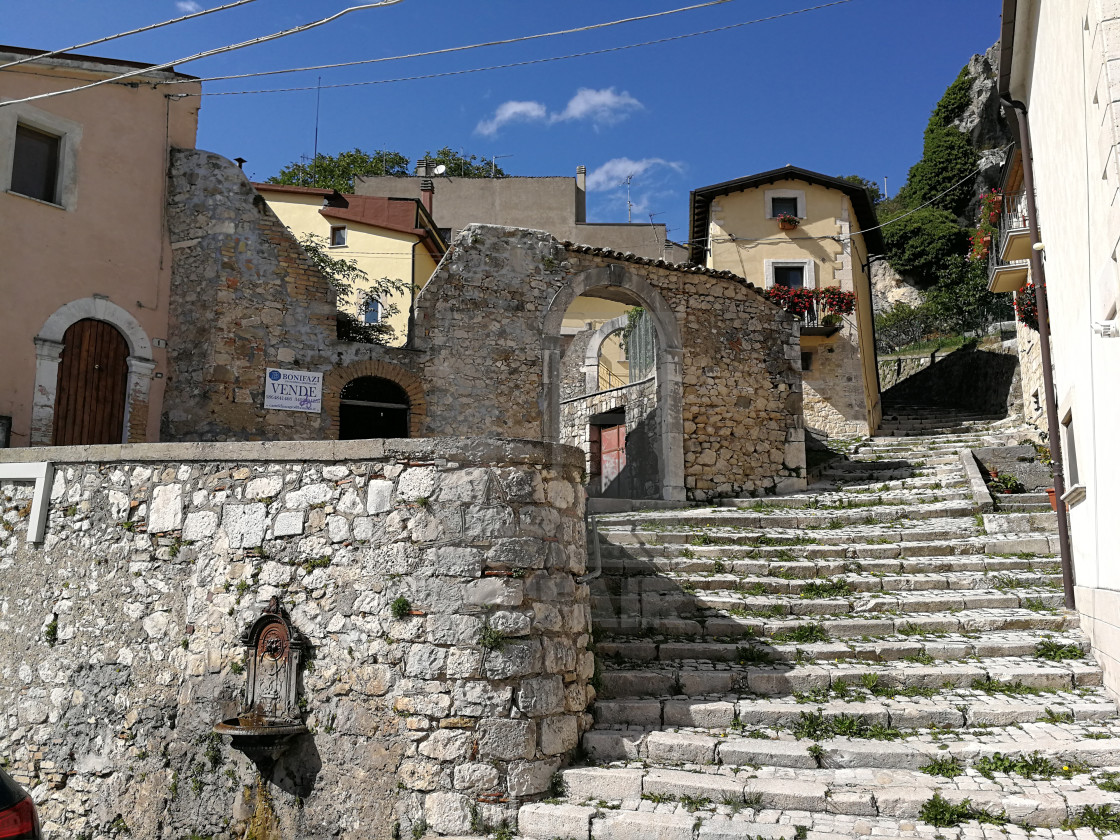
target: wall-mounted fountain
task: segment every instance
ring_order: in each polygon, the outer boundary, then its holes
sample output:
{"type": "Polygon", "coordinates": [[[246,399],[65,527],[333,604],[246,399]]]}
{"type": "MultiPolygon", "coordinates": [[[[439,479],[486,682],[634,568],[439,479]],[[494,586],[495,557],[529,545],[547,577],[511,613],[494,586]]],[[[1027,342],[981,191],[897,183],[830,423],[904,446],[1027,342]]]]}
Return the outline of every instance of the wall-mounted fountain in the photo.
{"type": "Polygon", "coordinates": [[[216,725],[214,731],[232,738],[232,746],[256,762],[263,760],[274,761],[289,748],[292,740],[309,731],[300,719],[297,698],[297,684],[300,664],[305,650],[305,639],[293,627],[286,611],[280,606],[278,598],[273,597],[261,615],[242,633],[241,640],[246,648],[247,681],[244,705],[237,717],[227,719],[216,725]]]}

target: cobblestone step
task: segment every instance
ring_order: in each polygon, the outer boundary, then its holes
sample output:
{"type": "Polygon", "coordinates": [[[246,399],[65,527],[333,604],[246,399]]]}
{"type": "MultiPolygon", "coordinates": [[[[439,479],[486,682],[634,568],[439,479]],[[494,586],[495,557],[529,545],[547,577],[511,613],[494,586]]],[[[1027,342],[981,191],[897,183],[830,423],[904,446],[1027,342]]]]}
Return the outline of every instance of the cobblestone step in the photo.
{"type": "Polygon", "coordinates": [[[752,698],[742,701],[734,695],[688,698],[603,699],[594,708],[598,728],[704,727],[728,734],[763,728],[770,737],[780,728],[791,732],[804,716],[819,713],[829,720],[841,717],[855,718],[869,725],[875,724],[901,730],[1005,726],[1042,721],[1105,722],[1115,725],[1115,704],[1102,687],[1076,694],[1041,694],[1037,696],[999,696],[969,690],[940,692],[932,697],[908,697],[884,698],[865,696],[855,700],[827,700],[817,703],[798,703],[785,698],[752,698]]]}
{"type": "Polygon", "coordinates": [[[689,618],[676,616],[646,617],[632,613],[621,615],[613,603],[608,606],[615,611],[608,614],[602,601],[598,603],[600,609],[594,613],[594,625],[599,638],[604,640],[614,634],[647,634],[694,638],[701,636],[714,639],[742,639],[790,631],[805,624],[820,624],[832,638],[855,638],[926,633],[950,633],[971,634],[1020,630],[1033,630],[1041,633],[1071,630],[1079,626],[1078,613],[1062,610],[963,610],[958,613],[929,613],[922,615],[839,615],[766,617],[742,615],[701,614],[689,618]]]}
{"type": "Polygon", "coordinates": [[[930,665],[909,661],[875,662],[853,661],[743,665],[733,662],[686,660],[677,665],[650,662],[640,667],[617,666],[603,661],[600,675],[601,697],[609,699],[740,694],[770,696],[847,692],[854,687],[894,696],[910,692],[935,693],[945,688],[968,689],[991,684],[996,692],[1009,691],[1049,693],[1101,685],[1101,668],[1090,660],[1048,662],[1022,657],[994,657],[975,662],[948,661],[930,665]]]}
{"type": "MultiPolygon", "coordinates": [[[[910,558],[897,556],[898,546],[890,546],[892,557],[866,557],[854,560],[838,556],[834,558],[770,559],[763,558],[739,560],[722,557],[704,557],[643,556],[648,552],[612,546],[602,546],[603,569],[616,575],[628,577],[669,573],[703,575],[731,574],[741,577],[775,577],[785,579],[804,579],[828,577],[847,572],[863,572],[876,575],[912,575],[966,573],[986,574],[994,580],[1006,579],[1011,572],[1052,576],[1061,574],[1057,558],[1025,554],[1021,556],[995,557],[980,554],[959,556],[910,558]]],[[[881,546],[866,546],[868,550],[881,550],[881,546]]]]}
{"type": "MultiPolygon", "coordinates": [[[[677,662],[683,660],[701,660],[713,662],[740,662],[749,657],[770,657],[777,662],[795,662],[805,660],[837,660],[890,661],[927,658],[940,661],[954,661],[977,657],[1037,657],[1041,638],[1036,631],[1014,631],[1001,634],[985,634],[975,639],[953,634],[931,639],[901,636],[873,641],[793,642],[764,638],[743,640],[738,643],[697,640],[652,641],[643,639],[623,640],[614,639],[597,643],[596,653],[617,663],[677,662]]],[[[1051,646],[1043,651],[1066,647],[1069,654],[1078,649],[1087,655],[1091,646],[1079,632],[1048,634],[1045,639],[1051,646]]]]}
{"type": "Polygon", "coordinates": [[[848,562],[829,564],[791,564],[777,567],[768,575],[737,574],[733,571],[699,573],[691,572],[659,572],[657,576],[639,576],[625,580],[621,592],[634,594],[659,588],[725,592],[746,592],[752,594],[800,595],[809,588],[830,584],[847,586],[854,593],[921,591],[933,592],[950,591],[1061,589],[1061,577],[1057,570],[1047,573],[1020,570],[1014,574],[989,574],[967,570],[936,573],[889,574],[847,570],[848,562]],[[829,566],[842,567],[830,572],[829,566]]]}

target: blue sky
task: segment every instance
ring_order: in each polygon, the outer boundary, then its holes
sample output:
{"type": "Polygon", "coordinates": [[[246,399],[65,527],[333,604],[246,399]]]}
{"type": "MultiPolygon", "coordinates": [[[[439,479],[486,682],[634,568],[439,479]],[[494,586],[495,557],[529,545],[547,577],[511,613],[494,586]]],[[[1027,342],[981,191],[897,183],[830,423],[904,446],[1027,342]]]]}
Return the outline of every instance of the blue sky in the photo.
{"type": "MultiPolygon", "coordinates": [[[[392,149],[414,159],[445,145],[481,156],[508,155],[498,161],[512,175],[571,175],[580,163],[589,169],[589,221],[626,220],[626,190],[619,184],[632,173],[633,219],[667,222],[671,237],[685,239],[689,189],[792,163],[829,174],[857,173],[897,190],[920,153],[923,128],[934,103],[972,54],[984,50],[998,39],[1000,0],[853,0],[839,5],[679,41],[548,63],[422,80],[321,90],[318,151],[392,149]]],[[[484,0],[471,4],[441,0],[403,0],[395,5],[355,13],[305,34],[184,65],[180,70],[204,77],[391,56],[563,29],[691,5],[687,0],[564,0],[484,0]]],[[[437,56],[356,67],[205,84],[208,92],[295,87],[349,83],[464,70],[608,48],[729,25],[808,8],[829,0],[731,0],[720,5],[601,30],[437,56]]],[[[245,171],[262,180],[315,147],[315,90],[203,98],[198,147],[249,160],[245,171]]],[[[87,49],[90,54],[160,63],[301,24],[357,4],[357,0],[259,0],[238,8],[87,49]]],[[[4,0],[4,42],[49,50],[177,16],[184,9],[221,5],[220,0],[4,0]]]]}

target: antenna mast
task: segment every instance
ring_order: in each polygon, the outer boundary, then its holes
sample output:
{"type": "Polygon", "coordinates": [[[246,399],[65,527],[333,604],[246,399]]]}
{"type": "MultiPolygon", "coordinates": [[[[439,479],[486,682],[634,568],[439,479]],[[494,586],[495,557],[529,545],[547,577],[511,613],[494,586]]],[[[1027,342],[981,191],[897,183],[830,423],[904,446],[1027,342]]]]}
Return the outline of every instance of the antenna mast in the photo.
{"type": "Polygon", "coordinates": [[[633,205],[630,199],[630,187],[634,174],[632,173],[627,175],[625,181],[618,186],[625,186],[627,191],[627,201],[628,223],[632,222],[632,213],[633,205]]]}

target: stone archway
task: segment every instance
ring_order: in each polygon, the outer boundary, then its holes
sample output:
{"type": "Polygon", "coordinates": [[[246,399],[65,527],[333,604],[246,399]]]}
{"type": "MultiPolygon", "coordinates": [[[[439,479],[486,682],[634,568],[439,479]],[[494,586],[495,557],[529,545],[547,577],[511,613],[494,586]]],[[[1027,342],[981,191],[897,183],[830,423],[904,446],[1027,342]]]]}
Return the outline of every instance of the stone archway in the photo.
{"type": "Polygon", "coordinates": [[[427,414],[427,404],[421,380],[413,373],[402,367],[388,362],[372,360],[364,360],[334,368],[324,376],[322,404],[324,413],[329,417],[329,434],[332,439],[338,439],[340,427],[340,402],[342,390],[350,381],[365,377],[374,377],[389,380],[404,389],[409,398],[409,437],[420,437],[425,429],[427,414]]]}
{"type": "Polygon", "coordinates": [[[668,500],[685,500],[682,405],[683,401],[682,378],[683,343],[676,316],[658,291],[643,277],[617,263],[591,269],[576,275],[554,295],[545,312],[542,325],[542,350],[543,372],[542,391],[539,399],[543,440],[555,442],[560,440],[560,392],[562,349],[560,330],[565,313],[577,297],[598,292],[604,297],[644,308],[651,318],[657,335],[660,351],[656,366],[660,427],[661,450],[659,460],[662,498],[668,500]]]}
{"type": "Polygon", "coordinates": [[[58,375],[66,331],[77,322],[85,320],[100,321],[111,325],[121,334],[128,345],[126,398],[120,442],[140,442],[146,440],[151,377],[155,367],[149,338],[138,320],[126,310],[103,297],[91,297],[66,303],[50,316],[34,339],[36,354],[36,367],[31,429],[31,446],[49,445],[52,441],[54,428],[58,375]]]}

